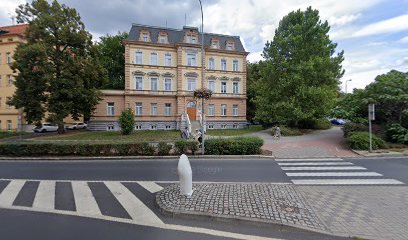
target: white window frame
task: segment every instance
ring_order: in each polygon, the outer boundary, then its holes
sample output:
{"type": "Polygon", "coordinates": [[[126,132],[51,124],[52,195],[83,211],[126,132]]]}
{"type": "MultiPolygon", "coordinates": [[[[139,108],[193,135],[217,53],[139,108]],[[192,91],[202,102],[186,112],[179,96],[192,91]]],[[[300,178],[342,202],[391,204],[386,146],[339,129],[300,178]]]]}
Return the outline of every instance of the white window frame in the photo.
{"type": "Polygon", "coordinates": [[[166,35],[160,34],[159,37],[159,43],[166,43],[166,35]]]}
{"type": "Polygon", "coordinates": [[[137,116],[141,116],[143,113],[143,106],[142,102],[137,102],[135,105],[135,115],[137,116]]]}
{"type": "Polygon", "coordinates": [[[197,66],[197,54],[195,53],[187,53],[187,66],[197,66]]]}
{"type": "Polygon", "coordinates": [[[135,130],[141,130],[142,129],[142,125],[140,124],[136,124],[135,126],[135,130]]]}
{"type": "Polygon", "coordinates": [[[6,123],[6,128],[7,130],[11,130],[12,128],[12,120],[7,120],[6,123]]]}
{"type": "Polygon", "coordinates": [[[135,86],[135,90],[143,90],[143,75],[134,75],[135,86]]]}
{"type": "Polygon", "coordinates": [[[150,56],[150,65],[158,65],[158,54],[156,53],[151,53],[150,56]]]}
{"type": "Polygon", "coordinates": [[[13,80],[12,75],[6,75],[8,76],[8,80],[7,85],[9,86],[13,85],[13,80]]]}
{"type": "Polygon", "coordinates": [[[142,38],[144,42],[148,42],[149,40],[149,36],[148,35],[150,34],[146,33],[142,33],[142,38]]]}
{"type": "Polygon", "coordinates": [[[197,82],[196,78],[187,78],[187,88],[186,86],[187,91],[195,91],[197,87],[197,82]]]}
{"type": "Polygon", "coordinates": [[[233,115],[234,116],[238,116],[238,105],[234,104],[232,109],[233,115]]]}
{"type": "Polygon", "coordinates": [[[154,76],[155,77],[150,77],[150,90],[153,91],[158,91],[158,77],[154,76]],[[154,83],[155,81],[155,84],[154,83]],[[155,86],[155,89],[154,87],[155,86]]]}
{"type": "Polygon", "coordinates": [[[157,116],[158,114],[157,107],[157,103],[151,103],[151,111],[150,112],[152,116],[157,116]]]}
{"type": "Polygon", "coordinates": [[[11,53],[9,52],[7,53],[6,54],[6,62],[7,64],[11,64],[11,53]]]}
{"type": "Polygon", "coordinates": [[[227,60],[225,59],[221,59],[221,69],[222,71],[226,71],[227,69],[227,60]]]}
{"type": "Polygon", "coordinates": [[[215,80],[209,80],[208,83],[208,89],[212,91],[214,93],[215,93],[216,83],[215,85],[215,80]]]}
{"type": "Polygon", "coordinates": [[[172,91],[172,78],[170,78],[166,77],[164,80],[164,85],[165,89],[163,90],[168,91],[172,91]]]}
{"type": "Polygon", "coordinates": [[[215,105],[213,104],[209,104],[208,107],[208,116],[215,116],[215,105]]]}
{"type": "Polygon", "coordinates": [[[115,106],[114,102],[107,102],[107,116],[114,116],[115,114],[115,106]]]}
{"type": "Polygon", "coordinates": [[[208,67],[209,70],[214,70],[215,68],[215,62],[214,58],[210,57],[212,58],[209,58],[208,67]]]}
{"type": "Polygon", "coordinates": [[[135,54],[135,64],[143,64],[143,52],[139,51],[136,51],[135,54]]]}
{"type": "Polygon", "coordinates": [[[214,125],[208,125],[208,129],[214,129],[214,125]]]}
{"type": "Polygon", "coordinates": [[[227,104],[221,104],[221,116],[226,116],[227,114],[227,104]]]}
{"type": "Polygon", "coordinates": [[[172,103],[165,103],[165,115],[167,116],[171,116],[172,109],[171,104],[172,103]]]}
{"type": "Polygon", "coordinates": [[[239,94],[239,82],[233,82],[233,94],[239,94]]]}
{"type": "Polygon", "coordinates": [[[220,91],[222,94],[226,94],[227,92],[227,88],[228,90],[227,85],[228,85],[226,81],[222,81],[220,87],[220,91]]]}
{"type": "Polygon", "coordinates": [[[165,55],[165,61],[164,59],[165,64],[163,65],[168,66],[172,66],[172,55],[168,53],[166,54],[165,55]]]}
{"type": "Polygon", "coordinates": [[[233,60],[233,71],[239,71],[239,61],[237,60],[233,60]]]}

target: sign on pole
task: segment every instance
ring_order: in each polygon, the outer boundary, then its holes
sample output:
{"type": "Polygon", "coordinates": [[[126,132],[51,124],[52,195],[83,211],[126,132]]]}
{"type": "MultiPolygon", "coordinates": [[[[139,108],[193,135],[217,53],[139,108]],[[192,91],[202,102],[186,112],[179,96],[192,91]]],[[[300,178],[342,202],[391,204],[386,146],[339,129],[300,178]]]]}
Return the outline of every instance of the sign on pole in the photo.
{"type": "Polygon", "coordinates": [[[369,126],[369,151],[372,152],[372,126],[371,121],[374,120],[375,120],[375,105],[373,104],[369,104],[368,106],[368,110],[369,126]]]}

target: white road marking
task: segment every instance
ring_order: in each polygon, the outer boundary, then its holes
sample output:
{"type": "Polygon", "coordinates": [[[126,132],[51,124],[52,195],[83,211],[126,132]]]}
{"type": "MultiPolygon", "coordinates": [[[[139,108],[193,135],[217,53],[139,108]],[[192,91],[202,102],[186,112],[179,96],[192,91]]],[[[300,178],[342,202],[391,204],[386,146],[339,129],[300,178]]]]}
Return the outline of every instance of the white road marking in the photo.
{"type": "Polygon", "coordinates": [[[162,187],[155,182],[151,181],[137,181],[137,183],[147,190],[152,193],[155,193],[160,191],[164,188],[162,187]]]}
{"type": "Polygon", "coordinates": [[[71,182],[73,191],[76,208],[76,211],[80,213],[94,215],[102,215],[102,214],[89,186],[88,186],[87,182],[83,181],[74,181],[76,182],[71,182]]]}
{"type": "Polygon", "coordinates": [[[323,165],[321,166],[338,165],[354,165],[353,163],[349,162],[298,162],[294,163],[292,162],[290,163],[278,163],[278,165],[283,166],[316,166],[323,165]]]}
{"type": "Polygon", "coordinates": [[[294,177],[311,177],[318,176],[331,177],[350,176],[383,176],[383,175],[376,172],[294,172],[291,173],[286,173],[287,176],[294,177]]]}
{"type": "Polygon", "coordinates": [[[114,195],[121,204],[132,218],[134,220],[140,222],[142,221],[146,223],[155,224],[163,224],[163,222],[140,200],[127,188],[119,182],[115,182],[109,181],[104,183],[114,195]]]}
{"type": "Polygon", "coordinates": [[[18,194],[20,192],[26,181],[24,180],[12,180],[0,194],[0,207],[11,207],[18,194]]]}
{"type": "Polygon", "coordinates": [[[324,161],[341,161],[344,159],[338,158],[311,158],[307,159],[299,158],[296,158],[292,159],[277,159],[274,161],[279,162],[295,162],[300,161],[304,162],[305,161],[311,162],[324,161]]]}
{"type": "Polygon", "coordinates": [[[394,179],[297,179],[291,181],[295,184],[304,185],[392,185],[403,184],[403,183],[394,179]]]}
{"type": "Polygon", "coordinates": [[[41,181],[38,187],[33,204],[33,208],[48,209],[54,209],[55,197],[55,181],[41,181]]]}
{"type": "Polygon", "coordinates": [[[290,171],[303,170],[303,171],[308,170],[345,170],[366,170],[366,168],[358,166],[331,166],[327,167],[282,167],[282,170],[286,171],[290,171]]]}

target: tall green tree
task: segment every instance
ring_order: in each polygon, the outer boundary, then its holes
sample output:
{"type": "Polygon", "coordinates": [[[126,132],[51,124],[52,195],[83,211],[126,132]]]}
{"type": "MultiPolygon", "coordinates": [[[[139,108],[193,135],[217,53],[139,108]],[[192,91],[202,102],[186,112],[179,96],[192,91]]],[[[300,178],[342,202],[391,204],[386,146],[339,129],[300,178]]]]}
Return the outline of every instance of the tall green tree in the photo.
{"type": "Polygon", "coordinates": [[[300,121],[318,119],[326,116],[330,110],[339,92],[339,80],[344,73],[341,64],[343,60],[343,51],[336,54],[337,44],[331,41],[328,34],[330,27],[327,21],[321,22],[319,12],[310,7],[305,11],[297,10],[286,15],[280,22],[272,42],[267,42],[263,52],[264,62],[261,66],[261,77],[257,84],[257,96],[255,101],[257,106],[256,118],[262,122],[271,123],[279,122],[283,123],[290,122],[296,125],[300,121]]]}
{"type": "Polygon", "coordinates": [[[86,30],[77,11],[55,0],[49,3],[45,0],[34,0],[29,4],[21,5],[16,9],[18,23],[29,23],[26,35],[27,42],[19,44],[15,52],[12,68],[17,74],[15,84],[17,89],[9,103],[17,108],[22,108],[26,119],[28,123],[39,123],[47,114],[47,119],[59,125],[59,133],[63,132],[63,119],[69,115],[77,121],[80,116],[89,117],[100,99],[98,90],[107,78],[106,71],[100,63],[97,56],[98,51],[93,44],[91,35],[86,30]]]}
{"type": "Polygon", "coordinates": [[[125,85],[125,80],[124,76],[125,68],[125,47],[121,42],[128,37],[128,33],[125,32],[121,33],[120,32],[116,35],[107,35],[100,38],[100,42],[97,44],[100,56],[101,62],[105,68],[108,72],[109,81],[102,87],[105,89],[124,89],[125,85]]]}
{"type": "Polygon", "coordinates": [[[254,116],[255,118],[256,108],[255,99],[257,94],[256,83],[260,78],[260,69],[259,64],[260,66],[261,62],[257,63],[253,63],[247,62],[247,80],[246,85],[247,89],[246,94],[247,92],[247,96],[246,107],[247,105],[246,117],[248,121],[253,122],[254,116]]]}

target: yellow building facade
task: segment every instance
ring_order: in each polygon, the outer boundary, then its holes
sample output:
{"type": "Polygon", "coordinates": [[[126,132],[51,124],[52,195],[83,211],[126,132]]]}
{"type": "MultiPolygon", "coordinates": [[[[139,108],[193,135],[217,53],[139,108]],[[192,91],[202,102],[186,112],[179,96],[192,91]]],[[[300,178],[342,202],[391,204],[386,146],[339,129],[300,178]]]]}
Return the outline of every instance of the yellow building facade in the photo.
{"type": "Polygon", "coordinates": [[[103,90],[103,100],[99,103],[89,124],[89,129],[102,131],[109,130],[119,130],[118,118],[123,110],[130,108],[135,112],[136,130],[166,130],[183,128],[186,124],[187,115],[192,123],[203,118],[201,101],[193,98],[194,90],[204,87],[210,89],[213,93],[212,97],[205,101],[204,107],[205,119],[207,129],[234,128],[241,128],[246,125],[246,57],[249,53],[244,50],[239,37],[219,34],[204,33],[204,54],[201,49],[201,33],[195,27],[185,27],[181,29],[175,29],[133,24],[128,39],[123,42],[125,46],[125,87],[124,91],[112,90],[103,90]],[[204,82],[202,78],[202,54],[204,55],[204,82]]]}

